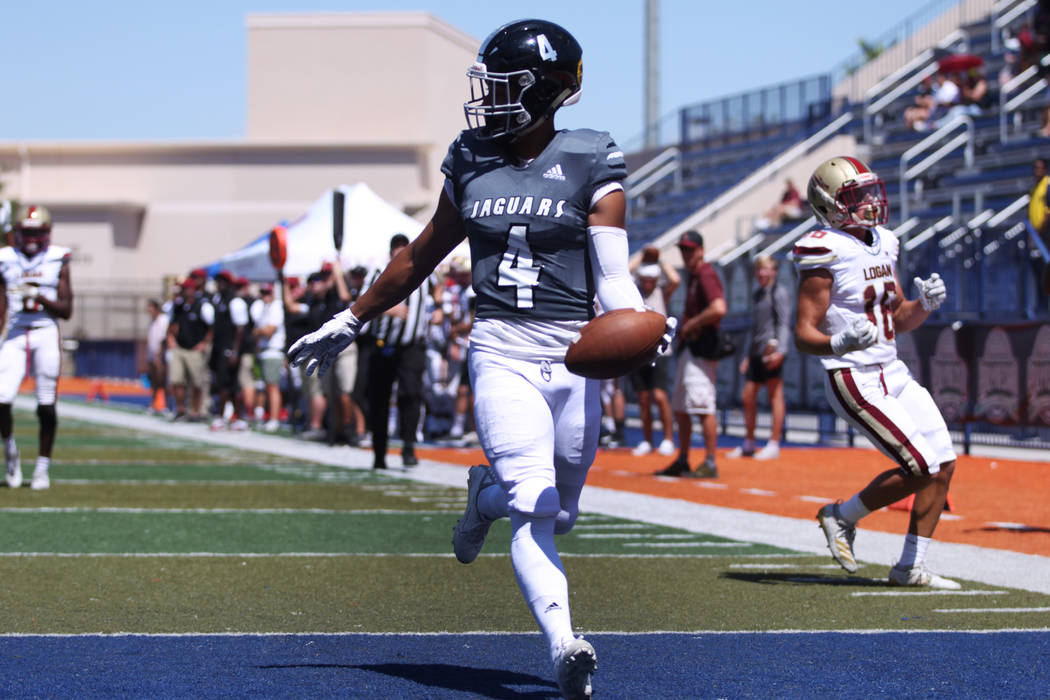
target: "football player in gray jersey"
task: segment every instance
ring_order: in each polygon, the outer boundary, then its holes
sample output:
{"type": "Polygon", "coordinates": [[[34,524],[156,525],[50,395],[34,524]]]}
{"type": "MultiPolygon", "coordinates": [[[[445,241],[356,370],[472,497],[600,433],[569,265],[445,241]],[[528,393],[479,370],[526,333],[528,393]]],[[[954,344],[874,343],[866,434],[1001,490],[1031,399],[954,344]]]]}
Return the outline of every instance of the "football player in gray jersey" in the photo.
{"type": "MultiPolygon", "coordinates": [[[[547,640],[559,687],[564,697],[589,697],[596,656],[590,642],[574,636],[569,611],[568,585],[555,544],[555,534],[568,532],[575,522],[580,494],[597,448],[601,415],[599,381],[570,374],[564,366],[564,354],[581,327],[593,316],[595,297],[605,310],[644,307],[629,271],[625,225],[624,156],[608,133],[589,130],[557,131],[552,118],[559,107],[576,102],[581,92],[582,48],[564,28],[544,20],[522,20],[500,27],[487,38],[470,70],[471,98],[464,106],[468,126],[450,147],[441,169],[447,178],[434,215],[417,238],[393,260],[372,287],[348,308],[289,349],[292,364],[323,373],[362,326],[417,288],[464,237],[469,239],[476,306],[468,357],[478,435],[490,465],[468,470],[468,507],[454,529],[453,546],[457,559],[467,564],[478,556],[492,521],[508,516],[512,526],[511,561],[522,593],[547,640]]],[[[669,344],[674,331],[673,319],[664,340],[669,344]]]]}

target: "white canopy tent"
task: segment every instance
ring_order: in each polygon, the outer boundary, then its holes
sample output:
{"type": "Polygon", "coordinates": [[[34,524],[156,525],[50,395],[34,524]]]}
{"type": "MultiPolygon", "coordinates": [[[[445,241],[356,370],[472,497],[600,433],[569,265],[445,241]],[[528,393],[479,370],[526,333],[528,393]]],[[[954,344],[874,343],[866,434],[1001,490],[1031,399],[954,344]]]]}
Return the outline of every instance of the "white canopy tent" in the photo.
{"type": "MultiPolygon", "coordinates": [[[[306,212],[287,224],[287,259],[284,269],[284,275],[304,277],[320,269],[323,263],[333,261],[336,255],[333,233],[337,227],[342,226],[343,238],[339,258],[344,270],[359,265],[372,269],[385,265],[389,256],[389,241],[394,234],[402,233],[412,240],[418,236],[423,225],[384,200],[362,182],[352,186],[341,186],[325,192],[306,212]]],[[[255,281],[275,280],[276,274],[269,257],[269,232],[206,267],[210,276],[221,269],[228,269],[234,274],[255,281]]],[[[464,241],[452,254],[469,256],[469,249],[464,241]]]]}

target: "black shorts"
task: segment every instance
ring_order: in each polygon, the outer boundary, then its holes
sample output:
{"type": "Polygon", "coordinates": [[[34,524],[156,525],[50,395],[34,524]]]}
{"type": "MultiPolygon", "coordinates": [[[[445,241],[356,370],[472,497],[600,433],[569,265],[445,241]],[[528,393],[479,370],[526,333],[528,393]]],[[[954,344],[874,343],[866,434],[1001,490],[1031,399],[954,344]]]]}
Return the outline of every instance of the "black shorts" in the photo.
{"type": "Polygon", "coordinates": [[[755,382],[760,384],[764,384],[769,380],[778,378],[782,375],[783,363],[775,369],[767,369],[763,361],[763,356],[750,356],[746,376],[747,381],[755,382]]]}
{"type": "Polygon", "coordinates": [[[629,377],[631,385],[635,392],[648,391],[655,389],[660,389],[667,390],[668,376],[667,366],[668,364],[668,357],[662,356],[656,359],[654,365],[648,365],[633,373],[629,377]]]}
{"type": "Polygon", "coordinates": [[[211,367],[213,374],[213,384],[216,389],[236,392],[237,388],[237,374],[238,368],[236,365],[231,367],[227,357],[222,354],[212,355],[211,367]]]}

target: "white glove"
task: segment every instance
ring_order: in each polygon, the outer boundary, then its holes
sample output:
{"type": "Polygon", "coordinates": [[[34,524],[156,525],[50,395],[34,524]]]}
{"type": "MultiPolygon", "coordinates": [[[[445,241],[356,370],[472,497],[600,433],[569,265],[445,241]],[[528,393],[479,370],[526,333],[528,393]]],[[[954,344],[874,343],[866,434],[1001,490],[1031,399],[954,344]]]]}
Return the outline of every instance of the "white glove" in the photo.
{"type": "Polygon", "coordinates": [[[294,343],[288,352],[291,366],[305,365],[304,370],[307,375],[312,375],[316,370],[319,377],[323,377],[338,355],[354,341],[361,327],[361,321],[348,309],[337,314],[323,325],[318,330],[304,336],[294,343]]]}
{"type": "Polygon", "coordinates": [[[666,320],[665,332],[661,338],[659,343],[657,356],[666,356],[671,350],[677,333],[678,321],[676,317],[668,316],[666,320]]]}
{"type": "Polygon", "coordinates": [[[34,284],[26,284],[21,288],[21,292],[23,300],[29,302],[35,301],[40,294],[40,289],[38,285],[34,284]]]}
{"type": "Polygon", "coordinates": [[[946,285],[937,272],[932,274],[926,281],[918,277],[913,280],[919,292],[919,300],[925,310],[929,311],[933,311],[939,308],[946,298],[946,285]]]}
{"type": "Polygon", "coordinates": [[[830,342],[833,353],[840,356],[850,352],[865,349],[875,344],[877,340],[878,331],[875,325],[865,318],[855,318],[848,328],[831,336],[830,342]]]}

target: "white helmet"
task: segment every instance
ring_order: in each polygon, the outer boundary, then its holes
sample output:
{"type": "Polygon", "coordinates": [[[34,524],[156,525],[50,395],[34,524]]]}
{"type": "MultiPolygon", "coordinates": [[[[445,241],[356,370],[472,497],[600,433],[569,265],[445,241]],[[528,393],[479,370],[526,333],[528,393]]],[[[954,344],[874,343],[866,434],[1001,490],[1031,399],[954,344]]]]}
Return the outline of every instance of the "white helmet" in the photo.
{"type": "Polygon", "coordinates": [[[884,183],[864,162],[848,156],[841,156],[827,160],[816,168],[809,180],[807,198],[813,213],[822,224],[836,228],[864,227],[868,228],[886,223],[888,219],[888,202],[884,183]]]}

